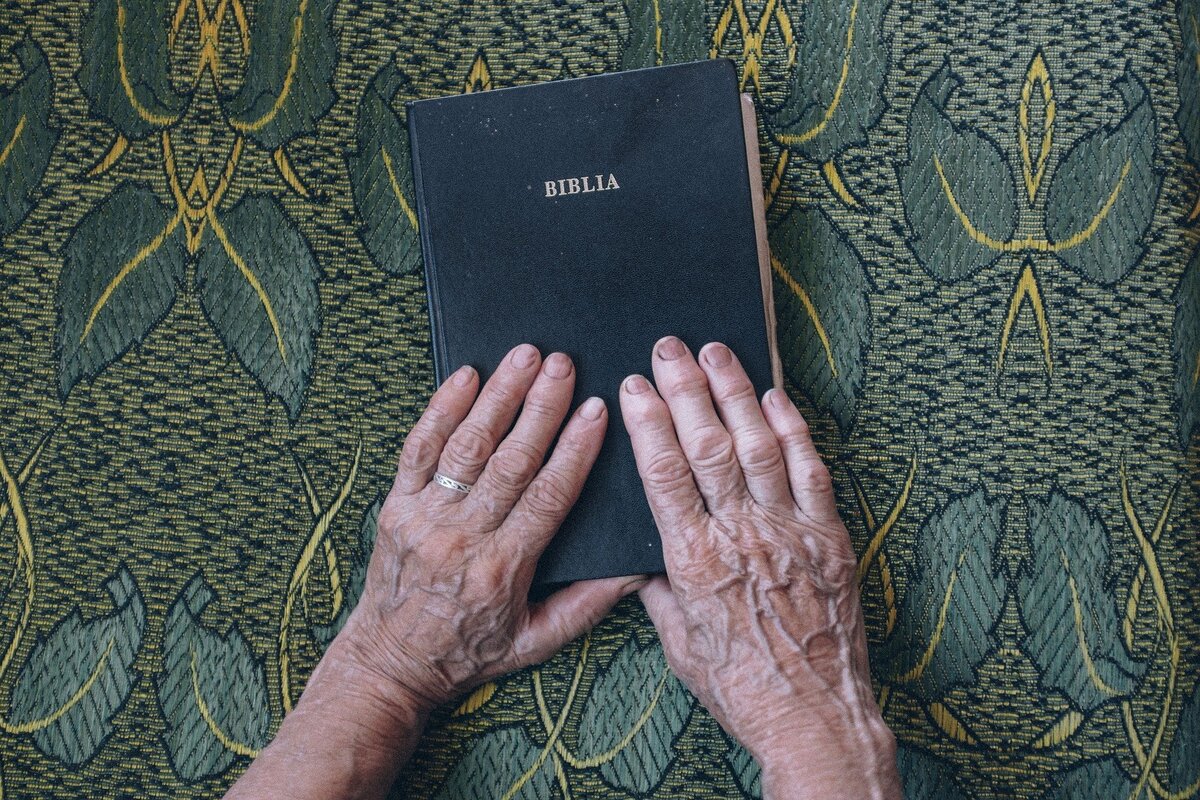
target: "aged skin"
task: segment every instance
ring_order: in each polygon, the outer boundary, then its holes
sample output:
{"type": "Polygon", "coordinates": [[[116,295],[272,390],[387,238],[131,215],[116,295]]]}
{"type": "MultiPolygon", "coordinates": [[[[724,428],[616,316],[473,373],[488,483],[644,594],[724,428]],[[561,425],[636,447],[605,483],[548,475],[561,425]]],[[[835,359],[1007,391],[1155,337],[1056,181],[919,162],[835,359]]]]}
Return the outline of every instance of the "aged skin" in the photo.
{"type": "Polygon", "coordinates": [[[812,797],[899,800],[894,743],[872,699],[850,541],[833,504],[832,488],[799,413],[782,392],[769,392],[761,406],[736,359],[724,345],[708,345],[698,364],[679,340],[669,336],[655,348],[654,375],[662,396],[642,376],[632,376],[622,385],[621,404],[651,505],[663,536],[669,578],[628,577],[578,583],[533,606],[526,599],[538,557],[576,500],[601,446],[608,413],[598,397],[584,402],[563,428],[574,386],[574,367],[563,353],[542,357],[530,344],[514,348],[480,392],[477,373],[465,366],[441,386],[404,444],[395,483],[380,513],[378,538],[361,601],[311,677],[296,708],[227,798],[382,798],[414,750],[430,710],[491,678],[543,660],[597,623],[622,596],[638,590],[662,638],[669,663],[703,703],[760,761],[767,800],[812,797]],[[466,495],[430,482],[435,470],[475,487],[466,495]]]}
{"type": "Polygon", "coordinates": [[[721,343],[704,347],[698,364],[678,338],[667,337],[654,348],[653,372],[658,391],[642,376],[630,376],[622,386],[621,405],[648,498],[662,537],[669,578],[657,577],[639,592],[662,640],[669,665],[718,721],[747,747],[762,765],[764,794],[769,798],[804,797],[900,798],[893,736],[883,721],[872,692],[863,619],[855,581],[856,558],[836,508],[831,479],[814,446],[802,416],[782,391],[770,390],[761,404],[734,354],[721,343]]]}

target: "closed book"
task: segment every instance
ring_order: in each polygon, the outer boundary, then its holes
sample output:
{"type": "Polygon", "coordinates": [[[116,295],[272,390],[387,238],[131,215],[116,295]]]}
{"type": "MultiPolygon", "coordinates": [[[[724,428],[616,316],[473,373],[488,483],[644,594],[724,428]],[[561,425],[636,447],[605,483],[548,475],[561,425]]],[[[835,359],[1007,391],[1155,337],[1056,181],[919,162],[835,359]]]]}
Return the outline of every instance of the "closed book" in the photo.
{"type": "Polygon", "coordinates": [[[472,364],[486,379],[513,345],[529,341],[544,353],[563,351],[576,363],[575,405],[593,394],[606,400],[610,413],[605,443],[578,501],[539,562],[535,583],[541,586],[597,577],[661,572],[664,566],[660,539],[643,490],[619,408],[619,384],[630,373],[650,374],[652,345],[663,335],[679,335],[695,352],[708,341],[723,341],[736,352],[760,394],[781,381],[775,345],[756,128],[752,101],[739,93],[735,65],[719,59],[415,101],[407,105],[419,230],[423,250],[436,377],[439,383],[462,364],[472,364]]]}

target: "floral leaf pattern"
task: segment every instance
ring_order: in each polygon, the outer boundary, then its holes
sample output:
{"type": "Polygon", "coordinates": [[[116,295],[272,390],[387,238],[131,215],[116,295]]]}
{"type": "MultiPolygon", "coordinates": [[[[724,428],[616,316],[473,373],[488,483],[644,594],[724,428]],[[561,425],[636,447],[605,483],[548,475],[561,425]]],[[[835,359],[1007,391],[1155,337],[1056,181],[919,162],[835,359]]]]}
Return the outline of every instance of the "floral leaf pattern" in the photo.
{"type": "Polygon", "coordinates": [[[174,771],[186,781],[195,781],[222,773],[240,757],[251,757],[266,744],[270,721],[264,665],[253,654],[244,636],[232,626],[222,635],[199,620],[215,595],[199,574],[187,584],[167,614],[162,673],[157,678],[158,699],[167,723],[166,744],[174,771]]]}
{"type": "Polygon", "coordinates": [[[267,195],[245,196],[221,221],[210,220],[210,233],[197,263],[197,280],[201,303],[223,342],[261,383],[268,394],[280,397],[293,420],[299,414],[312,368],[315,340],[319,326],[317,284],[320,271],[308,242],[288,219],[277,201],[267,195]]]}
{"type": "Polygon", "coordinates": [[[331,21],[336,2],[332,0],[281,0],[256,5],[258,13],[251,28],[248,64],[242,86],[224,105],[233,128],[273,150],[301,135],[312,133],[335,99],[330,83],[337,56],[331,21]]]}
{"type": "Polygon", "coordinates": [[[1142,241],[1149,227],[1161,181],[1153,166],[1156,135],[1155,117],[1145,86],[1129,71],[1116,84],[1128,109],[1126,116],[1113,126],[1103,128],[1081,139],[1065,154],[1052,179],[1047,195],[1046,232],[1059,260],[1101,285],[1111,285],[1125,276],[1141,258],[1146,248],[1142,241]]]}
{"type": "Polygon", "coordinates": [[[999,147],[980,132],[953,122],[946,111],[951,95],[963,83],[946,62],[924,84],[916,100],[908,125],[908,160],[899,167],[899,179],[911,232],[910,244],[921,263],[935,277],[948,282],[958,281],[997,261],[1002,253],[985,240],[1009,240],[1017,226],[1016,186],[999,147]]]}
{"type": "Polygon", "coordinates": [[[442,790],[435,796],[437,800],[488,800],[507,796],[513,800],[538,800],[561,797],[555,784],[553,765],[532,742],[525,731],[518,727],[507,727],[493,730],[476,740],[467,755],[450,773],[442,790]]]}
{"type": "Polygon", "coordinates": [[[65,397],[81,379],[90,379],[146,337],[150,331],[169,311],[185,278],[184,237],[180,219],[160,203],[149,188],[128,181],[117,188],[107,200],[86,215],[64,247],[65,259],[59,286],[59,322],[56,342],[60,360],[60,390],[65,397]]]}
{"type": "Polygon", "coordinates": [[[883,88],[888,56],[882,32],[888,0],[817,0],[805,6],[803,29],[796,67],[793,71],[789,100],[771,119],[774,135],[783,145],[818,162],[826,162],[847,148],[865,143],[867,131],[876,124],[884,110],[883,88]]]}
{"type": "Polygon", "coordinates": [[[980,488],[967,495],[957,497],[934,511],[924,524],[920,535],[921,563],[916,567],[900,609],[896,629],[874,656],[874,664],[887,673],[887,681],[912,692],[927,702],[939,702],[952,687],[972,685],[977,667],[995,644],[993,632],[1007,591],[1003,571],[999,568],[997,550],[1002,524],[1002,505],[980,488]]]}
{"type": "Polygon", "coordinates": [[[407,129],[392,105],[399,93],[402,80],[394,64],[385,64],[369,83],[359,107],[356,129],[358,149],[347,158],[356,209],[362,221],[359,231],[363,243],[377,265],[390,274],[399,275],[416,271],[422,264],[407,129]]]}
{"type": "Polygon", "coordinates": [[[1041,670],[1041,679],[1046,688],[1063,692],[1079,707],[1088,712],[1109,700],[1129,696],[1146,670],[1146,664],[1133,661],[1120,640],[1120,626],[1116,600],[1104,579],[1104,567],[1108,563],[1109,535],[1103,524],[1078,501],[1055,489],[1045,499],[1029,498],[1031,568],[1018,580],[1018,592],[1030,633],[1026,642],[1029,653],[1041,670]],[[1064,640],[1063,631],[1073,631],[1069,647],[1064,640]]]}
{"type": "Polygon", "coordinates": [[[703,5],[685,0],[625,0],[625,8],[629,18],[629,36],[624,45],[621,55],[621,69],[630,69],[703,59],[706,43],[706,34],[703,5]]]}
{"type": "Polygon", "coordinates": [[[964,796],[956,785],[953,770],[944,761],[921,750],[910,746],[899,745],[897,755],[898,767],[901,775],[906,800],[961,800],[964,796]]]}
{"type": "Polygon", "coordinates": [[[329,624],[313,624],[313,635],[324,651],[340,631],[359,600],[365,584],[367,566],[375,544],[379,514],[382,504],[382,500],[377,500],[365,513],[360,527],[358,545],[351,560],[349,573],[344,584],[345,596],[337,615],[329,624]]]}
{"type": "Polygon", "coordinates": [[[1186,794],[1200,783],[1200,683],[1197,684],[1183,704],[1180,714],[1178,726],[1169,754],[1168,763],[1169,787],[1172,792],[1186,794]]]}
{"type": "Polygon", "coordinates": [[[177,122],[186,105],[187,98],[177,93],[168,76],[168,28],[162,5],[152,0],[98,0],[91,8],[84,21],[82,31],[82,67],[77,75],[80,87],[87,97],[94,113],[108,121],[127,139],[138,139],[177,122]]]}
{"type": "Polygon", "coordinates": [[[669,671],[660,645],[642,647],[632,637],[617,653],[593,688],[583,708],[580,724],[580,757],[585,761],[601,761],[600,772],[610,785],[636,793],[650,792],[662,781],[675,755],[673,744],[687,723],[692,711],[692,697],[669,671]],[[610,757],[601,755],[610,751],[615,753],[610,757]]]}
{"type": "Polygon", "coordinates": [[[31,210],[33,193],[46,171],[52,151],[58,139],[58,131],[50,126],[52,83],[48,61],[43,50],[28,35],[11,49],[20,65],[22,74],[17,83],[9,89],[0,90],[0,237],[16,228],[31,210]]]}
{"type": "Polygon", "coordinates": [[[127,700],[139,675],[132,665],[141,645],[146,623],[146,609],[134,579],[123,566],[104,584],[113,602],[113,612],[85,620],[77,608],[57,624],[46,637],[35,644],[13,686],[12,707],[5,729],[30,734],[39,750],[71,766],[89,762],[113,732],[113,719],[127,700]]]}
{"type": "Polygon", "coordinates": [[[771,233],[772,266],[776,284],[778,338],[790,378],[810,396],[818,408],[831,412],[844,432],[849,430],[864,378],[866,356],[871,340],[869,299],[870,282],[858,253],[845,241],[822,211],[791,209],[771,233]]]}

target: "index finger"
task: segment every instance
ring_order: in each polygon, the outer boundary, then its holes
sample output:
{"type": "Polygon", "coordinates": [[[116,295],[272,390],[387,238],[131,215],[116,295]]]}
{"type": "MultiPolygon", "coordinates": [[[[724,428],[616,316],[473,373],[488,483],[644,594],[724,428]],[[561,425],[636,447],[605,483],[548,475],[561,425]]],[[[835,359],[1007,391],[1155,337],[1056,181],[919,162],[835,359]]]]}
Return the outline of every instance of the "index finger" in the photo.
{"type": "Polygon", "coordinates": [[[679,442],[668,407],[651,384],[642,375],[631,375],[622,383],[620,394],[621,410],[650,507],[660,530],[665,551],[681,546],[674,534],[678,529],[703,517],[705,506],[694,479],[691,468],[679,442]]]}

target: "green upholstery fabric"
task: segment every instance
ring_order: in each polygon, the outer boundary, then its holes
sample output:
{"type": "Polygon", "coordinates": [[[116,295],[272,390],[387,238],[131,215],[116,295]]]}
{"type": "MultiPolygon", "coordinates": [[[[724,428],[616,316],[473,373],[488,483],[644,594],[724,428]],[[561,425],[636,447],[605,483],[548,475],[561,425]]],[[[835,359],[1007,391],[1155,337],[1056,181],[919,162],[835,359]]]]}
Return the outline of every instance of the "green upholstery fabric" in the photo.
{"type": "MultiPolygon", "coordinates": [[[[403,438],[433,387],[402,101],[709,56],[733,57],[758,104],[780,335],[788,382],[827,456],[858,552],[879,699],[899,741],[909,798],[1195,798],[1200,790],[1200,470],[1195,439],[1200,419],[1200,7],[1196,0],[1004,1],[844,0],[391,3],[347,0],[7,0],[0,3],[0,569],[0,772],[7,797],[218,797],[269,739],[358,594],[377,509],[403,438]]],[[[666,671],[653,630],[636,602],[626,602],[593,633],[541,667],[508,677],[438,715],[398,794],[416,798],[725,798],[757,795],[756,768],[666,671]]]]}

